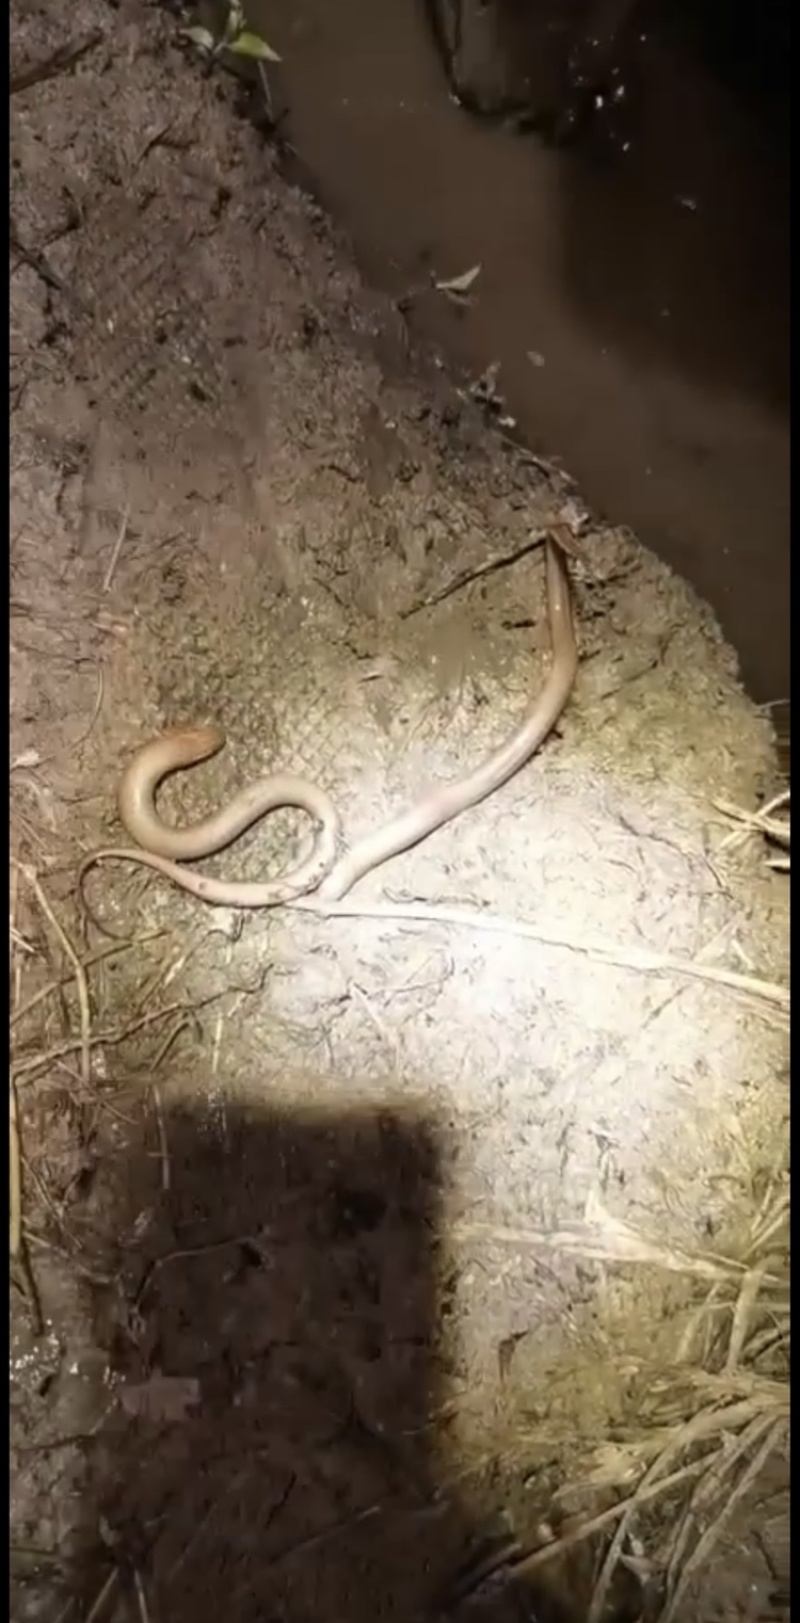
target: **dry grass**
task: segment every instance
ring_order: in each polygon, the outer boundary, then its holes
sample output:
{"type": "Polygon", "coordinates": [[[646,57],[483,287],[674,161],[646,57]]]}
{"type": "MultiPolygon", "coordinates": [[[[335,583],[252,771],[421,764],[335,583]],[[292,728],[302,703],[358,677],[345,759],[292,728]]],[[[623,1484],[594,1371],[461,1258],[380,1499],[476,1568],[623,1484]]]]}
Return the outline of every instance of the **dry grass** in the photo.
{"type": "Polygon", "coordinates": [[[646,1399],[624,1441],[601,1440],[585,1454],[583,1470],[557,1495],[563,1506],[576,1499],[602,1505],[570,1516],[567,1530],[509,1564],[516,1573],[531,1573],[580,1546],[591,1546],[597,1557],[596,1579],[586,1623],[602,1623],[619,1565],[634,1566],[643,1580],[654,1580],[662,1595],[660,1623],[676,1623],[691,1587],[716,1552],[738,1507],[755,1497],[761,1475],[775,1456],[788,1455],[790,1407],[790,1211],[787,1143],[782,1165],[767,1177],[746,1229],[726,1255],[669,1249],[610,1216],[596,1199],[589,1205],[583,1226],[551,1237],[549,1243],[589,1260],[677,1273],[699,1281],[690,1306],[675,1330],[671,1354],[640,1373],[646,1399]]]}
{"type": "Polygon", "coordinates": [[[722,849],[736,850],[755,836],[764,838],[770,848],[779,847],[778,854],[772,848],[767,857],[767,865],[777,871],[790,872],[790,789],[786,789],[775,796],[756,812],[749,812],[726,801],[714,801],[715,807],[725,818],[736,826],[723,843],[722,849]]]}
{"type": "Polygon", "coordinates": [[[142,1102],[153,1114],[162,1164],[162,1185],[169,1186],[169,1153],[157,1079],[164,1059],[181,1033],[195,1029],[199,1011],[232,995],[236,1002],[263,989],[262,975],[252,987],[233,986],[224,979],[198,1001],[176,992],[175,983],[214,930],[201,929],[193,940],[173,942],[160,930],[90,948],[81,944],[81,920],[73,904],[57,906],[48,895],[48,880],[32,864],[11,858],[10,917],[10,1133],[9,1137],[10,1253],[14,1282],[26,1299],[37,1334],[43,1325],[29,1248],[49,1247],[48,1234],[55,1230],[65,1254],[74,1255],[66,1216],[72,1186],[70,1134],[51,1134],[48,1127],[58,1118],[77,1121],[82,1111],[119,1117],[119,1094],[131,1091],[107,1080],[110,1073],[129,1070],[142,1102]],[[133,958],[132,980],[126,983],[123,1018],[113,1007],[104,969],[109,961],[129,953],[133,958]],[[157,942],[157,966],[146,949],[157,942]]]}
{"type": "Polygon", "coordinates": [[[475,908],[457,908],[422,902],[377,902],[373,904],[346,901],[328,904],[311,900],[290,904],[290,910],[307,911],[331,918],[347,917],[450,926],[461,930],[510,935],[618,967],[632,973],[700,981],[723,988],[748,1001],[755,1008],[770,1007],[788,1015],[790,1007],[790,989],[786,985],[706,963],[702,952],[693,958],[675,956],[633,944],[589,937],[577,932],[548,931],[526,922],[475,908]]]}
{"type": "MultiPolygon", "coordinates": [[[[577,1496],[584,1509],[570,1515],[561,1534],[507,1561],[509,1571],[528,1574],[583,1546],[597,1553],[596,1580],[586,1623],[603,1623],[618,1570],[636,1560],[640,1574],[656,1575],[663,1588],[661,1623],[676,1623],[693,1582],[717,1550],[738,1507],[753,1496],[765,1466],[788,1447],[790,1326],[788,1144],[785,1159],[752,1195],[748,1227],[724,1253],[670,1249],[610,1215],[597,1199],[588,1205],[583,1224],[550,1235],[515,1229],[490,1231],[499,1241],[554,1247],[611,1269],[625,1266],[678,1275],[695,1284],[691,1307],[673,1328],[672,1348],[648,1371],[635,1423],[622,1440],[595,1439],[585,1452],[581,1469],[557,1495],[564,1505],[577,1496]]],[[[24,1207],[26,1190],[59,1226],[65,1218],[25,1150],[25,1101],[52,1085],[113,1109],[113,1099],[99,1082],[99,1056],[153,1030],[158,1040],[145,1065],[143,1096],[154,1107],[165,1188],[169,1186],[169,1154],[157,1086],[158,1067],[179,1033],[193,1022],[195,1011],[185,998],[167,996],[198,944],[160,942],[160,966],[126,1002],[126,1023],[118,1025],[102,1005],[102,968],[107,958],[145,945],[153,935],[86,950],[50,900],[42,876],[29,864],[13,862],[11,892],[10,1250],[19,1286],[25,1293],[35,1323],[41,1318],[27,1246],[42,1241],[24,1207]]],[[[392,906],[339,911],[537,934],[530,926],[438,908],[392,906]]],[[[696,966],[699,973],[734,991],[786,1005],[784,989],[696,966]]],[[[617,948],[612,959],[636,971],[675,973],[676,963],[648,954],[640,960],[617,948]]],[[[779,807],[774,803],[746,822],[744,837],[768,834],[779,807]]],[[[598,944],[558,940],[576,951],[598,951],[598,944]]],[[[226,985],[203,1001],[211,1003],[231,989],[226,985]]],[[[780,833],[788,849],[788,818],[780,833]]]]}

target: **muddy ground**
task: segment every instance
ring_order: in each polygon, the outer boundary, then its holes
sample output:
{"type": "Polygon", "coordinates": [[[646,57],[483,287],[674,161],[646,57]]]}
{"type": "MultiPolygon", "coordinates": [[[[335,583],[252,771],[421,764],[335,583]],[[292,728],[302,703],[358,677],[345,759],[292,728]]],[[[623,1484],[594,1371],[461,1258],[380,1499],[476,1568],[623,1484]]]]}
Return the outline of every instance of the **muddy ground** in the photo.
{"type": "MultiPolygon", "coordinates": [[[[565,1619],[658,1617],[725,1619],[774,1616],[787,1583],[784,1337],[758,1320],[758,1362],[741,1335],[720,1367],[715,1329],[702,1375],[686,1358],[699,1287],[717,1291],[750,1269],[760,1221],[785,1168],[788,886],[755,838],[733,845],[720,801],[752,809],[777,786],[773,735],[739,686],[735,659],[705,606],[626,532],[595,524],[566,476],[514,446],[409,335],[396,309],[360,284],[347,247],[317,206],[289,186],[228,78],[204,74],[159,9],[86,0],[71,10],[19,1],[12,8],[12,75],[87,37],[79,60],[11,95],[11,910],[12,1132],[22,1183],[11,1292],[12,1616],[16,1619],[315,1619],[565,1619]],[[229,736],[223,756],[165,791],[166,814],[187,818],[278,763],[332,790],[351,839],[433,780],[458,773],[509,731],[546,671],[549,647],[538,536],[556,524],[568,538],[582,665],[571,705],[539,758],[500,794],[354,891],[359,917],[207,911],[129,864],[99,866],[89,878],[90,924],[75,892],[79,858],[113,835],[119,768],[139,742],[177,720],[219,720],[229,736]],[[677,1421],[708,1403],[722,1414],[681,1550],[668,1542],[686,1508],[677,1482],[626,1520],[605,1609],[596,1597],[603,1545],[575,1536],[585,1514],[616,1510],[677,1421]],[[677,1588],[720,1481],[729,1516],[677,1588]]],[[[208,867],[215,872],[279,871],[304,831],[280,813],[208,867]]]]}

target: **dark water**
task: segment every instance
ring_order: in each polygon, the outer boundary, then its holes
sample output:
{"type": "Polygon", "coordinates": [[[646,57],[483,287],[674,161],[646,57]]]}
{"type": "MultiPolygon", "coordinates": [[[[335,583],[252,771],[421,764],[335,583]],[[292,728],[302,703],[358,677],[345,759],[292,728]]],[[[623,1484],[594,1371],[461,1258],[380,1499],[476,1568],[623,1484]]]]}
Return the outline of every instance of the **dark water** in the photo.
{"type": "Polygon", "coordinates": [[[500,387],[526,441],[561,458],[597,511],[631,527],[710,599],[741,656],[745,678],[758,701],[774,700],[788,692],[789,450],[789,306],[788,13],[770,0],[755,14],[714,1],[644,7],[618,95],[577,145],[553,151],[536,135],[471,117],[452,98],[419,0],[255,0],[251,13],[285,61],[276,88],[290,108],[284,129],[335,218],[351,232],[365,275],[398,296],[428,284],[429,274],[453,275],[480,261],[476,303],[464,314],[429,289],[414,300],[410,321],[473,376],[500,361],[500,387]]]}

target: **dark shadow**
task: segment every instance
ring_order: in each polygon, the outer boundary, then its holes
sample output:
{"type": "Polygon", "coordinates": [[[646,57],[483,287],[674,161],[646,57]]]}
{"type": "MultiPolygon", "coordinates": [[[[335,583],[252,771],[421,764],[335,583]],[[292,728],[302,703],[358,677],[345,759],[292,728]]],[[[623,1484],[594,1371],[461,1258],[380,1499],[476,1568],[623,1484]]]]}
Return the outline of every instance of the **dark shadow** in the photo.
{"type": "Polygon", "coordinates": [[[547,1587],[477,1582],[498,1527],[476,1526],[466,1507],[456,1457],[447,1471],[445,1405],[465,1380],[449,1325],[451,1306],[441,1248],[445,1145],[435,1124],[388,1109],[286,1110],[262,1108],[169,1110],[160,1123],[151,1115],[147,1143],[105,1144],[92,1194],[70,1225],[84,1239],[80,1255],[111,1282],[94,1288],[93,1345],[109,1353],[115,1397],[103,1424],[81,1441],[90,1479],[82,1516],[86,1550],[51,1609],[36,1615],[51,1621],[71,1594],[70,1617],[176,1623],[271,1623],[370,1623],[377,1618],[462,1623],[580,1623],[584,1611],[547,1587]]]}
{"type": "MultiPolygon", "coordinates": [[[[227,1111],[215,1130],[193,1113],[171,1113],[165,1125],[172,1188],[160,1191],[162,1161],[154,1148],[118,1170],[124,1208],[116,1217],[118,1233],[134,1235],[144,1211],[154,1215],[144,1238],[120,1257],[122,1286],[104,1305],[102,1334],[129,1394],[158,1388],[153,1371],[197,1385],[197,1402],[167,1425],[119,1416],[94,1455],[97,1506],[131,1558],[143,1562],[158,1615],[182,1623],[223,1614],[242,1623],[275,1618],[334,1620],[379,1616],[384,1594],[404,1594],[409,1618],[424,1600],[427,1576],[415,1555],[434,1489],[427,1452],[427,1421],[439,1402],[433,1335],[437,1311],[432,1259],[439,1223],[439,1161],[434,1133],[425,1124],[357,1110],[348,1120],[320,1110],[293,1117],[268,1110],[227,1111]]],[[[440,1506],[433,1516],[441,1542],[453,1535],[452,1519],[440,1506]]]]}

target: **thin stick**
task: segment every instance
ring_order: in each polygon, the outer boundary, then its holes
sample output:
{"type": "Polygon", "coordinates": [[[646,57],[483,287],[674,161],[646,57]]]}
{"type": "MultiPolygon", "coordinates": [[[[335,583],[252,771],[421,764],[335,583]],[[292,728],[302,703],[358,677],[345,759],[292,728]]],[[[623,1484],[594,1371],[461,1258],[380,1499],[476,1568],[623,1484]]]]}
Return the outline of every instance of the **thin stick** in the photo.
{"type": "Polygon", "coordinates": [[[184,1030],[196,1027],[199,1036],[199,1023],[194,1016],[193,1011],[186,1011],[178,1020],[161,1044],[150,1064],[150,1070],[154,1075],[158,1072],[168,1051],[173,1045],[177,1038],[184,1030]]]}
{"type": "Polygon", "coordinates": [[[681,1562],[697,1524],[698,1512],[705,1517],[709,1508],[719,1497],[725,1475],[730,1475],[737,1461],[741,1459],[774,1423],[774,1416],[759,1414],[738,1437],[733,1447],[724,1447],[720,1455],[713,1459],[707,1472],[703,1473],[692,1494],[685,1510],[682,1522],[676,1533],[666,1573],[666,1590],[670,1594],[680,1579],[681,1562]]]}
{"type": "Polygon", "coordinates": [[[22,1235],[21,1202],[21,1157],[18,1110],[18,1104],[15,1086],[12,1079],[10,1086],[10,1257],[17,1258],[20,1252],[22,1235]]]}
{"type": "MultiPolygon", "coordinates": [[[[582,1259],[613,1263],[644,1263],[663,1270],[711,1280],[738,1279],[743,1266],[733,1259],[706,1257],[674,1249],[665,1250],[651,1242],[631,1236],[630,1244],[625,1245],[624,1238],[616,1244],[593,1237],[592,1228],[551,1231],[476,1222],[458,1222],[451,1228],[451,1238],[457,1241],[486,1239],[499,1243],[525,1247],[539,1245],[572,1252],[582,1259]]],[[[769,1282],[777,1282],[768,1275],[769,1282]]]]}
{"type": "MultiPolygon", "coordinates": [[[[19,896],[19,876],[18,869],[14,868],[11,876],[9,902],[9,931],[12,944],[21,946],[22,940],[17,929],[17,916],[19,896]]],[[[22,970],[21,963],[17,955],[12,951],[9,958],[13,964],[13,974],[11,1008],[16,1009],[18,1005],[21,988],[22,970]]]]}
{"type": "Polygon", "coordinates": [[[198,952],[208,939],[208,934],[204,932],[182,946],[176,958],[170,963],[161,962],[155,973],[135,995],[134,1007],[138,1010],[144,1009],[153,998],[157,990],[166,991],[179,974],[183,972],[191,958],[198,952]]]}
{"type": "Polygon", "coordinates": [[[257,1237],[251,1234],[244,1234],[199,1246],[174,1250],[153,1260],[147,1269],[135,1297],[135,1306],[138,1308],[157,1273],[164,1267],[179,1261],[189,1260],[215,1253],[234,1246],[250,1245],[261,1255],[263,1251],[257,1237]]]}
{"type": "MultiPolygon", "coordinates": [[[[612,1579],[620,1558],[630,1526],[650,1487],[663,1481],[666,1467],[696,1442],[707,1416],[702,1412],[674,1433],[648,1467],[628,1502],[607,1552],[593,1592],[587,1623],[601,1623],[612,1579]]],[[[679,1532],[670,1565],[671,1572],[680,1558],[693,1524],[693,1512],[699,1503],[704,1484],[720,1483],[723,1474],[741,1453],[746,1452],[754,1439],[754,1427],[757,1435],[772,1422],[760,1412],[745,1428],[732,1453],[725,1440],[719,1449],[699,1463],[709,1467],[702,1472],[700,1484],[696,1487],[679,1532]]],[[[725,1438],[731,1434],[726,1425],[725,1438]]]]}
{"type": "Polygon", "coordinates": [[[689,1478],[698,1474],[707,1464],[707,1458],[688,1464],[651,1484],[646,1488],[600,1513],[583,1521],[580,1525],[561,1537],[519,1559],[508,1561],[508,1571],[513,1574],[530,1573],[584,1541],[595,1533],[602,1531],[611,1526],[626,1512],[632,1503],[637,1508],[680,1485],[689,1478]]]}
{"type": "Polygon", "coordinates": [[[504,568],[512,566],[544,543],[550,533],[546,529],[537,533],[512,551],[504,553],[495,553],[479,565],[471,569],[461,571],[436,592],[418,599],[399,614],[400,619],[405,620],[430,607],[437,605],[476,580],[504,568]]]}
{"type": "Polygon", "coordinates": [[[10,1258],[17,1263],[19,1271],[18,1283],[28,1301],[35,1336],[43,1336],[45,1327],[40,1298],[29,1255],[22,1233],[22,1180],[21,1169],[22,1159],[17,1096],[13,1080],[11,1078],[10,1090],[10,1258]]]}
{"type": "MultiPolygon", "coordinates": [[[[142,1029],[184,1009],[185,1005],[175,1003],[143,1015],[120,1030],[93,1032],[90,1037],[90,1047],[117,1046],[142,1029]]],[[[14,1077],[17,1082],[57,1060],[81,1050],[83,1041],[77,1038],[14,1064],[14,1077]]],[[[214,996],[223,996],[222,992],[214,996]]]]}
{"type": "Polygon", "coordinates": [[[98,666],[98,688],[91,718],[85,730],[70,747],[74,750],[80,747],[86,742],[94,728],[99,717],[103,702],[104,694],[104,674],[102,666],[98,666]]]}
{"type": "Polygon", "coordinates": [[[791,1008],[789,987],[725,969],[704,965],[695,960],[676,959],[648,948],[628,947],[619,944],[542,930],[524,922],[488,913],[421,903],[377,903],[373,905],[343,902],[328,905],[315,901],[292,903],[292,909],[330,917],[356,917],[414,923],[447,924],[460,928],[519,936],[542,945],[573,952],[624,968],[645,973],[672,974],[722,986],[739,993],[756,997],[787,1011],[791,1008]]]}
{"type": "Polygon", "coordinates": [[[118,1569],[114,1568],[108,1575],[85,1618],[84,1623],[95,1623],[100,1616],[107,1600],[112,1592],[119,1579],[118,1569]]]}
{"type": "Polygon", "coordinates": [[[141,1623],[149,1623],[149,1611],[147,1605],[143,1582],[138,1568],[134,1567],[133,1572],[134,1585],[137,1599],[141,1623]]]}
{"type": "Polygon", "coordinates": [[[724,800],[715,800],[711,803],[726,817],[743,827],[742,831],[730,834],[723,843],[723,848],[746,837],[748,833],[760,833],[788,847],[790,843],[790,817],[778,818],[773,814],[790,804],[790,791],[784,791],[765,806],[754,812],[750,812],[724,800]]]}
{"type": "Polygon", "coordinates": [[[88,983],[83,963],[50,906],[33,869],[21,865],[21,871],[34,894],[40,908],[66,955],[73,966],[80,1012],[80,1031],[81,1081],[88,1087],[91,1081],[91,1020],[88,983]]]}
{"type": "Polygon", "coordinates": [[[629,1499],[625,1510],[619,1521],[595,1585],[586,1623],[601,1623],[612,1579],[620,1558],[630,1526],[649,1487],[662,1479],[665,1469],[684,1448],[683,1434],[679,1432],[665,1446],[647,1468],[636,1489],[629,1499]]]}
{"type": "Polygon", "coordinates": [[[748,1332],[762,1289],[767,1271],[765,1262],[761,1262],[750,1269],[742,1280],[733,1314],[728,1347],[724,1369],[725,1374],[732,1375],[736,1370],[743,1353],[748,1332]]]}
{"type": "Polygon", "coordinates": [[[171,1175],[168,1143],[162,1108],[160,1092],[158,1084],[154,1082],[151,1086],[159,1145],[161,1168],[161,1182],[162,1192],[168,1193],[171,1186],[171,1175]]]}
{"type": "MultiPolygon", "coordinates": [[[[87,954],[83,960],[84,968],[87,969],[106,959],[130,950],[135,946],[146,944],[161,937],[165,932],[161,929],[138,937],[120,942],[114,942],[98,948],[87,954]]],[[[27,1003],[16,1009],[9,1020],[12,1028],[29,1014],[40,1004],[74,979],[73,973],[69,973],[50,982],[30,998],[27,1003]]]]}
{"type": "MultiPolygon", "coordinates": [[[[181,1013],[191,1019],[198,1011],[229,995],[236,987],[226,986],[213,991],[192,1005],[176,1002],[141,1015],[122,1029],[90,1033],[89,1047],[117,1046],[144,1028],[174,1014],[181,1013]]],[[[82,1045],[80,1040],[73,1040],[14,1064],[13,1073],[16,1082],[29,1077],[36,1071],[67,1055],[80,1050],[82,1045]]],[[[258,987],[242,989],[245,996],[262,990],[263,982],[259,981],[258,987]]]]}
{"type": "Polygon", "coordinates": [[[759,1476],[776,1446],[781,1432],[785,1430],[786,1422],[779,1419],[769,1430],[758,1451],[734,1488],[727,1502],[714,1522],[706,1530],[697,1543],[684,1568],[680,1578],[661,1616],[660,1623],[673,1623],[694,1574],[707,1559],[724,1530],[736,1505],[745,1495],[759,1476]]]}
{"type": "Polygon", "coordinates": [[[127,531],[130,512],[130,502],[127,501],[109,564],[101,587],[104,593],[108,592],[116,569],[122,547],[127,531]]]}
{"type": "MultiPolygon", "coordinates": [[[[156,1116],[156,1130],[159,1137],[159,1156],[161,1156],[161,1189],[168,1196],[173,1177],[170,1171],[169,1142],[161,1101],[161,1090],[154,1080],[150,1087],[153,1095],[153,1109],[156,1116]]],[[[191,1031],[191,1027],[199,1023],[193,1014],[182,1014],[164,1039],[149,1067],[153,1076],[157,1076],[167,1054],[182,1031],[191,1031]]]]}
{"type": "Polygon", "coordinates": [[[66,71],[86,54],[97,47],[103,40],[105,36],[102,30],[94,29],[73,43],[60,46],[47,57],[11,75],[9,88],[11,95],[57,76],[66,71]]]}
{"type": "Polygon", "coordinates": [[[791,790],[783,790],[778,793],[759,809],[759,815],[765,817],[772,816],[776,811],[781,809],[790,804],[791,790]]]}

